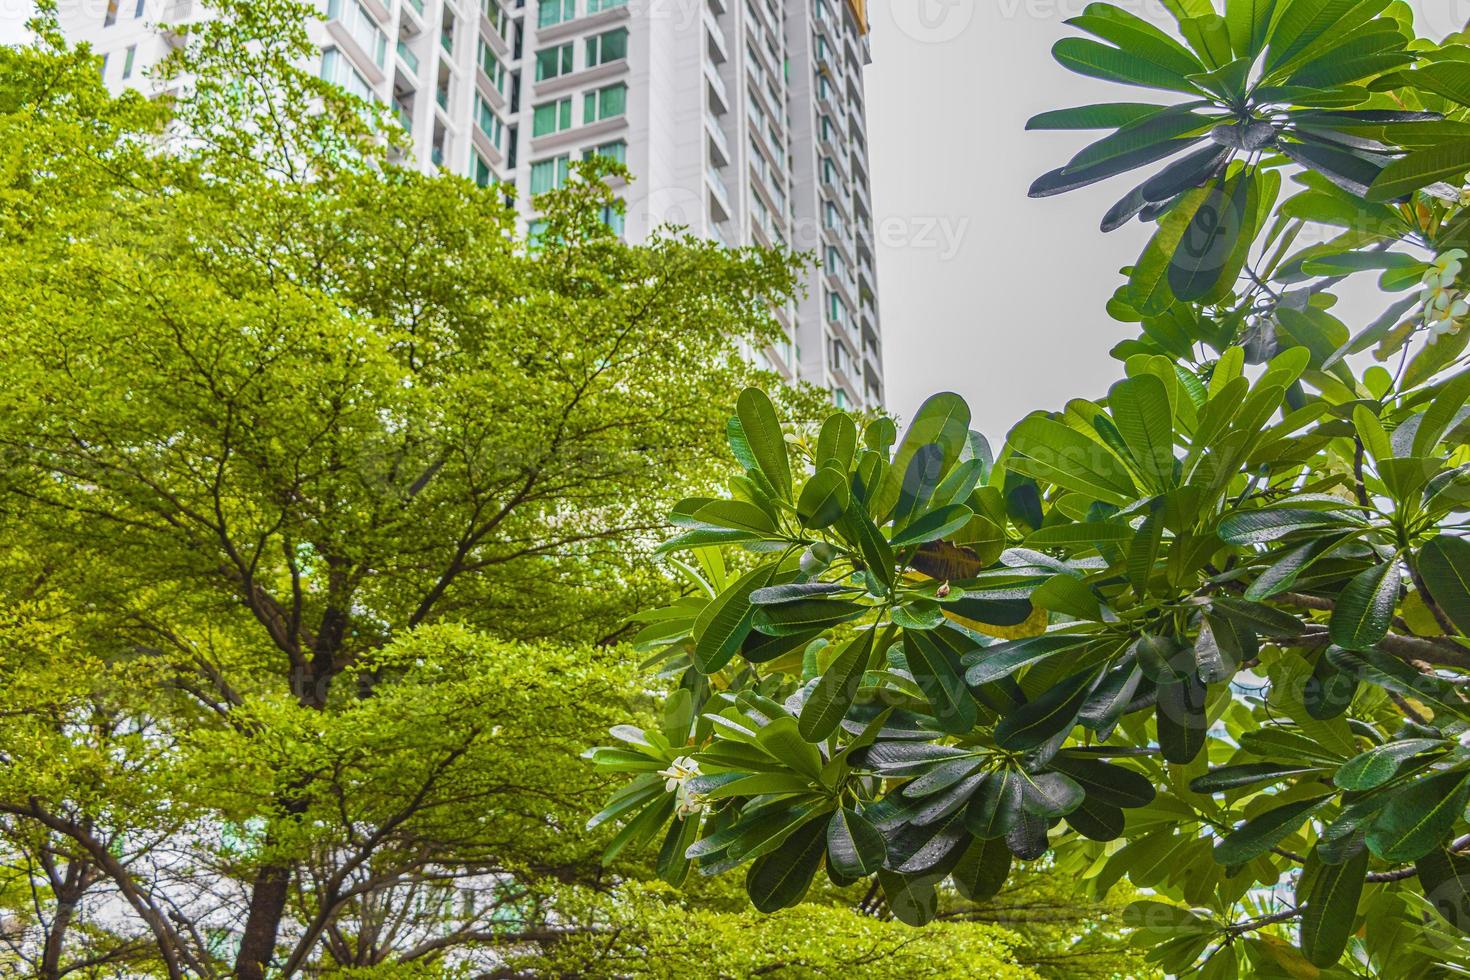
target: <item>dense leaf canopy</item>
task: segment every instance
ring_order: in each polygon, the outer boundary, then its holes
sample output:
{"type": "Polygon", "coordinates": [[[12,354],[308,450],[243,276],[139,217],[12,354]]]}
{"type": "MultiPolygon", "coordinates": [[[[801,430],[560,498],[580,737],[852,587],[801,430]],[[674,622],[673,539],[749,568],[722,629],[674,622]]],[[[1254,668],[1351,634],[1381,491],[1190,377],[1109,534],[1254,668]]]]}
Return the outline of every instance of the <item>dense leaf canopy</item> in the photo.
{"type": "Polygon", "coordinates": [[[685,598],[648,613],[637,641],[679,686],[657,726],[613,729],[621,745],[592,750],[593,762],[633,777],[596,819],[622,821],[612,851],[653,841],[667,881],[741,869],[752,905],[765,912],[799,904],[815,879],[874,881],[900,920],[925,924],[955,901],[996,894],[1017,862],[1050,857],[1075,867],[1101,893],[1123,878],[1155,895],[1130,907],[1129,920],[1161,970],[1210,976],[1458,975],[1470,967],[1470,820],[1470,640],[1470,418],[1464,263],[1470,239],[1461,186],[1470,164],[1470,36],[1418,39],[1407,4],[1372,0],[1166,0],[1178,36],[1109,4],[1093,3],[1070,24],[1100,39],[1062,40],[1056,60],[1083,75],[1183,95],[1182,105],[1115,103],[1044,113],[1034,127],[1113,130],[1032,188],[1054,194],[1154,163],[1162,164],[1103,220],[1107,229],[1137,216],[1158,228],[1108,310],[1142,332],[1114,350],[1125,375],[1101,397],[1026,416],[994,453],[956,394],[931,397],[899,437],[893,423],[833,414],[816,430],[784,421],[762,391],[746,389],[725,429],[736,464],[726,494],[687,498],[670,515],[682,531],[663,547],[693,584],[685,598]],[[1357,333],[1333,315],[1335,285],[1362,271],[1380,272],[1382,289],[1407,295],[1357,333]]]}

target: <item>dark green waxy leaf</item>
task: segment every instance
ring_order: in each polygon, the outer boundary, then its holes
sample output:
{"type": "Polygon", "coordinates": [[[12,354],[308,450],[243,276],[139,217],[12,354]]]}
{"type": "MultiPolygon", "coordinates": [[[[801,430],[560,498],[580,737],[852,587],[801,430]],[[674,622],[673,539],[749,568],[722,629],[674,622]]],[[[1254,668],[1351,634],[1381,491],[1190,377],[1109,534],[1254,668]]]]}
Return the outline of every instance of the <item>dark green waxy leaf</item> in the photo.
{"type": "Polygon", "coordinates": [[[1177,637],[1144,634],[1134,646],[1133,652],[1146,677],[1159,683],[1168,683],[1181,681],[1193,675],[1196,669],[1195,655],[1191,649],[1181,644],[1177,637]]]}
{"type": "Polygon", "coordinates": [[[1378,202],[1393,201],[1433,183],[1462,177],[1470,168],[1470,139],[1447,142],[1410,153],[1387,166],[1374,179],[1365,196],[1369,201],[1378,202]]]}
{"type": "Polygon", "coordinates": [[[1148,103],[1108,103],[1048,111],[1034,116],[1026,123],[1026,130],[1066,130],[1115,129],[1134,123],[1163,111],[1169,107],[1148,103]]]}
{"type": "Polygon", "coordinates": [[[938,869],[946,874],[958,859],[967,836],[960,814],[952,812],[944,818],[921,823],[911,822],[905,824],[887,840],[888,866],[905,874],[913,874],[938,869]]]}
{"type": "Polygon", "coordinates": [[[905,631],[903,639],[904,654],[915,681],[931,703],[936,721],[944,731],[959,733],[968,732],[975,724],[977,706],[965,685],[958,656],[946,646],[941,645],[925,632],[905,631]]]}
{"type": "Polygon", "coordinates": [[[1236,513],[1222,520],[1218,529],[1219,537],[1227,543],[1240,545],[1266,543],[1299,531],[1349,526],[1353,523],[1350,519],[1331,511],[1285,508],[1270,508],[1236,513]]]}
{"type": "Polygon", "coordinates": [[[1097,678],[1096,670],[1084,670],[1058,683],[1031,701],[1006,715],[995,728],[996,743],[1007,749],[1020,750],[1035,748],[1055,736],[1071,729],[1097,678]]]}
{"type": "Polygon", "coordinates": [[[1305,631],[1302,622],[1295,616],[1262,603],[1237,598],[1217,597],[1211,601],[1213,611],[1238,622],[1260,636],[1277,639],[1291,639],[1305,631]]]}
{"type": "Polygon", "coordinates": [[[1470,397],[1470,372],[1463,372],[1449,381],[1442,387],[1420,419],[1417,427],[1414,431],[1408,452],[1395,454],[1416,457],[1430,457],[1446,434],[1464,417],[1463,410],[1466,402],[1470,397]]]}
{"type": "Polygon", "coordinates": [[[799,904],[820,867],[826,847],[826,827],[829,821],[824,816],[809,820],[794,831],[776,848],[756,859],[747,872],[746,888],[753,905],[761,912],[770,913],[799,904]]]}
{"type": "Polygon", "coordinates": [[[774,407],[766,393],[758,388],[751,387],[743,390],[737,401],[737,417],[751,453],[761,472],[784,499],[791,500],[792,480],[787,446],[774,407]]]}
{"type": "Polygon", "coordinates": [[[958,460],[969,439],[970,410],[963,398],[951,392],[944,392],[932,396],[923,403],[906,432],[874,500],[870,502],[869,511],[880,520],[891,514],[898,503],[915,457],[924,447],[934,446],[936,454],[934,466],[937,483],[958,460]]]}
{"type": "Polygon", "coordinates": [[[1353,578],[1339,596],[1329,624],[1333,642],[1344,649],[1358,651],[1370,649],[1382,641],[1387,634],[1398,599],[1401,586],[1401,575],[1397,561],[1390,561],[1367,569],[1353,578]]]}
{"type": "Polygon", "coordinates": [[[867,514],[860,507],[850,507],[837,524],[837,528],[842,537],[855,547],[862,557],[866,570],[885,586],[892,586],[894,571],[894,557],[891,546],[867,514]]]}
{"type": "Polygon", "coordinates": [[[846,878],[862,878],[877,871],[883,864],[886,857],[886,846],[882,834],[864,817],[855,810],[843,807],[835,811],[828,822],[826,839],[828,864],[846,878]]]}
{"type": "Polygon", "coordinates": [[[890,777],[898,777],[922,774],[937,763],[970,757],[973,753],[959,747],[923,741],[881,741],[870,747],[865,754],[865,764],[876,771],[890,777]]]}
{"type": "Polygon", "coordinates": [[[1470,636],[1470,542],[1452,535],[1440,535],[1425,545],[1418,558],[1418,570],[1435,602],[1462,634],[1470,636]]]}
{"type": "Polygon", "coordinates": [[[1066,23],[1113,44],[1152,63],[1184,76],[1200,72],[1206,66],[1180,43],[1154,24],[1119,6],[1100,4],[1090,4],[1083,9],[1082,15],[1069,18],[1066,23]]]}
{"type": "Polygon", "coordinates": [[[1053,633],[993,645],[966,655],[964,661],[971,664],[964,677],[970,685],[977,687],[1011,675],[1025,667],[1049,658],[1064,651],[1073,650],[1091,641],[1094,637],[1084,634],[1061,634],[1053,633]]]}
{"type": "Polygon", "coordinates": [[[1163,381],[1150,373],[1115,383],[1109,391],[1109,403],[1113,420],[1138,471],[1158,490],[1167,490],[1174,480],[1173,421],[1170,400],[1163,381]]]}
{"type": "Polygon", "coordinates": [[[891,539],[891,545],[895,548],[907,547],[944,538],[964,528],[974,516],[968,507],[959,505],[941,507],[926,514],[913,521],[891,539]]]}
{"type": "Polygon", "coordinates": [[[1102,444],[1063,424],[1040,415],[1032,415],[1013,428],[1008,443],[1026,458],[1010,460],[1012,472],[1019,467],[1029,475],[1090,496],[1094,499],[1122,506],[1131,502],[1138,492],[1122,460],[1102,444]]]}
{"type": "Polygon", "coordinates": [[[1014,823],[1021,808],[1021,782],[1024,777],[1016,770],[1002,769],[991,773],[975,792],[965,814],[965,827],[975,836],[982,839],[1000,839],[1014,823]]]}
{"type": "Polygon", "coordinates": [[[1089,696],[1078,716],[1078,723],[1094,732],[1102,733],[1110,731],[1132,704],[1143,680],[1143,671],[1129,658],[1123,663],[1107,672],[1089,696]]]}
{"type": "Polygon", "coordinates": [[[1277,0],[1227,0],[1225,7],[1225,19],[1232,49],[1239,56],[1254,58],[1265,46],[1277,4],[1277,0]]]}
{"type": "Polygon", "coordinates": [[[1197,94],[1198,90],[1180,74],[1122,50],[1086,38],[1065,38],[1054,45],[1052,52],[1055,59],[1066,68],[1080,74],[1100,79],[1145,87],[1197,94]]]}
{"type": "Polygon", "coordinates": [[[1211,794],[1264,783],[1275,783],[1292,776],[1316,771],[1312,768],[1280,763],[1249,763],[1219,767],[1193,779],[1189,784],[1192,791],[1198,793],[1211,794]]]}
{"type": "Polygon", "coordinates": [[[1004,839],[1007,846],[1015,856],[1023,860],[1036,860],[1046,853],[1049,846],[1047,818],[1022,808],[1016,815],[1015,821],[1005,834],[1004,839]]]}
{"type": "Polygon", "coordinates": [[[917,798],[935,793],[948,788],[966,779],[977,772],[982,764],[982,760],[975,756],[967,756],[940,763],[904,786],[902,792],[904,796],[917,798]]]}
{"type": "Polygon", "coordinates": [[[1115,840],[1121,836],[1126,825],[1126,819],[1122,809],[1114,805],[1099,801],[1090,796],[1083,800],[1079,807],[1066,817],[1068,824],[1081,835],[1095,841],[1105,842],[1115,840]]]}
{"type": "Polygon", "coordinates": [[[797,504],[797,513],[802,526],[809,529],[818,529],[828,527],[840,519],[851,504],[851,499],[847,474],[833,466],[823,466],[804,485],[797,504]]]}
{"type": "Polygon", "coordinates": [[[938,912],[938,896],[936,888],[939,879],[929,876],[906,875],[880,868],[878,877],[888,907],[899,921],[914,927],[925,925],[934,919],[938,912]]]}
{"type": "Polygon", "coordinates": [[[1206,686],[1193,676],[1181,680],[1157,684],[1156,717],[1161,754],[1171,763],[1184,764],[1191,762],[1204,747],[1207,735],[1207,719],[1205,711],[1206,686]]]}
{"type": "MultiPolygon", "coordinates": [[[[717,528],[763,535],[775,532],[775,523],[766,511],[746,500],[711,500],[689,514],[688,523],[698,528],[717,528]]],[[[676,514],[670,516],[677,521],[680,517],[676,514]]]]}
{"type": "Polygon", "coordinates": [[[1358,680],[1355,675],[1337,668],[1325,654],[1317,658],[1311,676],[1303,692],[1303,702],[1310,716],[1319,720],[1328,720],[1339,716],[1348,709],[1358,689],[1358,680]]]}
{"type": "Polygon", "coordinates": [[[1195,146],[1200,142],[1200,138],[1183,138],[1149,145],[1083,169],[1058,168],[1036,179],[1029,188],[1028,195],[1034,198],[1048,197],[1078,189],[1158,161],[1195,146]]]}
{"type": "Polygon", "coordinates": [[[1134,532],[1124,524],[1105,521],[1084,521],[1051,525],[1041,528],[1027,537],[1026,545],[1031,548],[1077,548],[1108,544],[1120,544],[1133,538],[1134,532]]]}
{"type": "Polygon", "coordinates": [[[1293,549],[1278,559],[1257,577],[1246,590],[1245,597],[1252,600],[1262,600],[1291,589],[1298,577],[1316,560],[1341,543],[1340,538],[1324,536],[1293,549]]]}
{"type": "Polygon", "coordinates": [[[1448,837],[1463,812],[1470,787],[1466,782],[1467,774],[1462,771],[1451,771],[1426,777],[1395,791],[1391,802],[1379,813],[1367,835],[1368,849],[1385,861],[1414,861],[1428,853],[1448,837]]]}
{"type": "Polygon", "coordinates": [[[1176,161],[1137,188],[1140,211],[1144,204],[1156,204],[1169,201],[1184,192],[1192,189],[1219,175],[1222,168],[1232,155],[1231,147],[1211,144],[1195,151],[1176,161]]]}
{"type": "Polygon", "coordinates": [[[709,674],[720,670],[731,660],[751,631],[755,611],[750,599],[753,592],[765,585],[774,571],[774,566],[762,566],[745,574],[703,608],[693,626],[694,647],[693,658],[695,665],[702,673],[709,674]]]}
{"type": "Polygon", "coordinates": [[[1443,919],[1462,933],[1470,933],[1470,858],[1452,851],[1443,846],[1437,846],[1416,861],[1415,868],[1425,898],[1443,919]]]}
{"type": "Polygon", "coordinates": [[[1076,809],[1086,795],[1082,785],[1063,772],[1052,771],[1035,774],[1023,774],[1021,784],[1021,805],[1026,811],[1048,818],[1062,817],[1076,809]]]}
{"type": "Polygon", "coordinates": [[[656,872],[661,880],[675,887],[679,887],[687,878],[692,863],[685,855],[685,851],[696,840],[699,830],[699,820],[686,818],[675,820],[669,827],[656,860],[656,872]]]}
{"type": "Polygon", "coordinates": [[[1384,169],[1383,165],[1349,150],[1314,142],[1290,142],[1283,140],[1278,145],[1281,151],[1295,162],[1321,174],[1335,185],[1357,197],[1368,198],[1372,187],[1384,169]]]}
{"type": "Polygon", "coordinates": [[[858,444],[857,426],[852,417],[839,411],[825,420],[819,435],[815,458],[818,469],[829,466],[836,468],[845,476],[851,468],[856,456],[858,444]]]}
{"type": "Polygon", "coordinates": [[[1232,282],[1239,270],[1233,259],[1237,254],[1237,244],[1253,218],[1254,210],[1250,203],[1254,182],[1249,176],[1243,174],[1226,183],[1215,185],[1191,218],[1173,254],[1168,267],[1168,284],[1175,297],[1184,302],[1196,301],[1210,295],[1227,276],[1232,282]]]}
{"type": "Polygon", "coordinates": [[[1052,760],[1052,767],[1066,774],[1084,789],[1088,799],[1123,808],[1136,808],[1146,806],[1154,800],[1157,793],[1148,778],[1134,770],[1103,761],[1074,756],[1063,752],[1052,760]]]}
{"type": "Polygon", "coordinates": [[[1194,658],[1200,679],[1207,683],[1220,683],[1229,681],[1247,659],[1254,656],[1254,649],[1247,657],[1245,647],[1254,647],[1255,633],[1239,628],[1237,623],[1227,617],[1216,617],[1206,616],[1202,622],[1194,646],[1194,658]],[[1250,643],[1241,642],[1248,634],[1250,643]]]}
{"type": "Polygon", "coordinates": [[[1392,741],[1368,750],[1354,757],[1340,767],[1333,778],[1335,785],[1346,790],[1364,790],[1373,789],[1386,783],[1397,773],[1402,763],[1425,752],[1444,747],[1445,743],[1435,739],[1405,739],[1392,741]]]}
{"type": "Polygon", "coordinates": [[[751,602],[756,605],[775,605],[827,596],[850,595],[858,591],[853,587],[839,583],[825,582],[807,582],[803,583],[791,583],[760,588],[753,591],[750,596],[751,602]]]}
{"type": "Polygon", "coordinates": [[[908,523],[929,508],[932,498],[945,478],[952,460],[947,459],[945,451],[938,443],[919,446],[910,458],[899,487],[899,494],[891,516],[896,528],[906,527],[908,523]]]}
{"type": "Polygon", "coordinates": [[[967,900],[978,902],[984,901],[998,894],[1009,875],[1013,856],[1002,840],[979,839],[972,842],[951,874],[951,878],[959,894],[967,900]]]}
{"type": "Polygon", "coordinates": [[[926,599],[916,599],[890,609],[890,618],[894,624],[906,630],[934,630],[945,623],[943,608],[939,602],[926,599]]]}
{"type": "Polygon", "coordinates": [[[812,630],[826,628],[855,619],[871,611],[872,607],[848,600],[834,599],[803,599],[772,605],[757,606],[753,616],[753,626],[766,635],[779,636],[808,632],[812,630]]]}
{"type": "Polygon", "coordinates": [[[1331,795],[1323,795],[1294,802],[1270,809],[1256,815],[1222,838],[1215,846],[1213,853],[1217,863],[1229,866],[1242,865],[1269,852],[1288,836],[1300,828],[1305,819],[1327,802],[1331,795]]]}
{"type": "Polygon", "coordinates": [[[1301,949],[1311,963],[1322,968],[1334,967],[1345,951],[1350,937],[1354,931],[1358,902],[1361,895],[1368,867],[1369,853],[1363,851],[1341,864],[1324,864],[1311,859],[1301,881],[1307,888],[1298,887],[1297,904],[1302,911],[1300,939],[1301,949]]]}
{"type": "Polygon", "coordinates": [[[835,732],[853,702],[872,655],[874,635],[870,629],[850,640],[832,661],[815,686],[802,708],[798,721],[798,729],[802,737],[810,742],[820,742],[835,732]]]}
{"type": "Polygon", "coordinates": [[[1457,692],[1455,686],[1431,674],[1422,673],[1406,662],[1390,655],[1374,650],[1355,652],[1334,646],[1327,649],[1326,656],[1334,666],[1362,680],[1433,706],[1437,712],[1444,711],[1452,714],[1462,709],[1463,702],[1457,692]]]}

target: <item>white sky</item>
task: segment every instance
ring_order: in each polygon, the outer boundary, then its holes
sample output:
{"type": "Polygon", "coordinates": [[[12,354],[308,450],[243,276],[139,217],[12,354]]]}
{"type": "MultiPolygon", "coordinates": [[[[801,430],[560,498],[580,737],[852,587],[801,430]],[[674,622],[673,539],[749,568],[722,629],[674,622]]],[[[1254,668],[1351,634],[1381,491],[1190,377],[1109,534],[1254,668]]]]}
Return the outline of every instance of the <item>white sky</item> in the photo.
{"type": "MultiPolygon", "coordinates": [[[[1049,55],[1055,40],[1080,33],[1063,22],[1080,13],[1089,0],[870,0],[872,62],[866,75],[879,285],[889,408],[904,419],[933,391],[954,390],[970,401],[975,423],[997,446],[1010,426],[1032,409],[1059,409],[1071,397],[1096,397],[1122,375],[1122,365],[1106,354],[1115,343],[1138,334],[1136,326],[1111,321],[1103,307],[1148,238],[1145,227],[1135,222],[1107,236],[1097,225],[1108,207],[1134,185],[1126,175],[1068,194],[1033,201],[1025,196],[1032,179],[1061,165],[1095,134],[1024,132],[1025,120],[1042,110],[1107,101],[1172,101],[1170,95],[1084,78],[1062,69],[1049,55]]],[[[1410,0],[1421,35],[1442,37],[1470,23],[1470,0],[1410,0]]],[[[1353,329],[1364,326],[1386,306],[1369,277],[1360,275],[1337,311],[1353,329]]],[[[1113,0],[1161,24],[1173,23],[1158,0],[1113,0]]]]}
{"type": "MultiPolygon", "coordinates": [[[[959,392],[971,402],[975,424],[998,445],[1011,424],[1035,408],[1060,408],[1070,397],[1101,395],[1122,369],[1106,352],[1137,329],[1108,319],[1103,306],[1148,237],[1137,222],[1104,237],[1097,229],[1101,215],[1131,186],[1126,175],[1067,195],[1031,201],[1025,191],[1035,177],[1060,165],[1094,133],[1025,133],[1025,120],[1046,109],[1106,101],[1169,101],[1168,96],[1075,76],[1052,61],[1049,48],[1059,38],[1077,33],[1063,22],[1080,12],[1089,0],[869,0],[873,62],[867,72],[870,159],[888,404],[901,419],[910,417],[926,395],[945,389],[959,392]]],[[[1470,0],[1409,0],[1419,13],[1420,34],[1444,36],[1470,21],[1470,0]]],[[[1361,276],[1356,298],[1339,310],[1351,327],[1365,324],[1386,304],[1372,295],[1371,279],[1361,276]]],[[[19,40],[31,0],[0,0],[0,43],[19,40]]],[[[1162,24],[1170,21],[1158,0],[1113,0],[1162,24]]]]}

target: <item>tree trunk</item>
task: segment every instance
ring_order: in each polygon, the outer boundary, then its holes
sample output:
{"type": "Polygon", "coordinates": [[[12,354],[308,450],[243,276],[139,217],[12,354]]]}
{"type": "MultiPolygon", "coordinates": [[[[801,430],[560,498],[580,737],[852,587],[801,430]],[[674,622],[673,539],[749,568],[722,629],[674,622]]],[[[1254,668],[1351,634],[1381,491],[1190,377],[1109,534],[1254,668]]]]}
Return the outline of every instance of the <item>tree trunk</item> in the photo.
{"type": "Polygon", "coordinates": [[[264,980],[267,966],[274,957],[278,930],[285,911],[292,871],[288,864],[267,864],[259,869],[253,882],[249,911],[235,965],[235,975],[241,980],[264,980]]]}
{"type": "Polygon", "coordinates": [[[70,897],[58,896],[58,903],[51,927],[47,932],[38,971],[39,980],[58,980],[61,976],[61,962],[65,937],[75,910],[75,901],[70,897]]]}

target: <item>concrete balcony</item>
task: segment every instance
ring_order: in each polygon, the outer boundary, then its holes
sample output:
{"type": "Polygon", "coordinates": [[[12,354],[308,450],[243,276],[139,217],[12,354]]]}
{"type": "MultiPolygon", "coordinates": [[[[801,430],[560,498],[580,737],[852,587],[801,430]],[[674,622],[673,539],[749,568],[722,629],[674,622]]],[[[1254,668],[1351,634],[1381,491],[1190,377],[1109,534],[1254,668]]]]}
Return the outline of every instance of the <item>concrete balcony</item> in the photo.
{"type": "Polygon", "coordinates": [[[628,3],[581,16],[536,30],[536,43],[540,45],[547,44],[579,34],[585,30],[592,30],[615,24],[627,20],[630,15],[628,3]]]}
{"type": "Polygon", "coordinates": [[[711,112],[718,116],[727,114],[730,109],[730,102],[728,92],[723,80],[712,63],[705,62],[703,66],[703,73],[708,84],[708,106],[711,112]]]}
{"type": "Polygon", "coordinates": [[[723,130],[717,121],[706,114],[704,123],[708,138],[711,162],[718,167],[726,167],[731,161],[731,156],[728,144],[723,130]]]}
{"type": "Polygon", "coordinates": [[[729,220],[733,213],[728,190],[723,180],[717,171],[712,167],[706,169],[705,173],[709,199],[711,220],[716,223],[723,222],[729,220]]]}
{"type": "Polygon", "coordinates": [[[705,25],[707,37],[707,46],[711,60],[716,64],[722,64],[729,60],[729,53],[728,44],[725,33],[712,12],[707,7],[703,9],[702,19],[705,25]]]}

